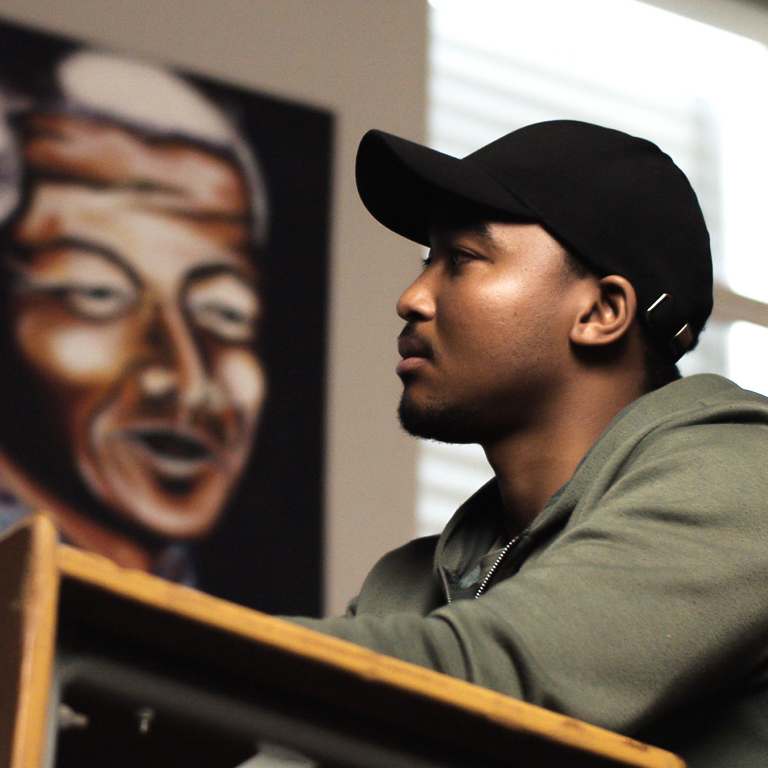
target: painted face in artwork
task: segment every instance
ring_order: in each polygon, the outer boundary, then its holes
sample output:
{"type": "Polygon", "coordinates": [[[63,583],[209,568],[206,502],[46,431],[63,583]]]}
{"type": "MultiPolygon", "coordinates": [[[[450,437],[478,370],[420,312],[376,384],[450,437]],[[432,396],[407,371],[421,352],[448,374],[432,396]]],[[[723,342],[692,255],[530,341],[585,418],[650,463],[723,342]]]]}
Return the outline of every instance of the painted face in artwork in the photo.
{"type": "Polygon", "coordinates": [[[16,279],[11,311],[14,337],[21,360],[49,398],[45,406],[69,451],[74,473],[106,511],[165,538],[190,538],[205,535],[218,518],[247,460],[265,393],[265,374],[255,347],[261,308],[254,267],[247,254],[249,235],[247,190],[237,167],[229,158],[183,140],[151,141],[113,123],[53,115],[31,117],[24,152],[31,175],[27,201],[10,235],[15,249],[7,258],[16,279]]]}

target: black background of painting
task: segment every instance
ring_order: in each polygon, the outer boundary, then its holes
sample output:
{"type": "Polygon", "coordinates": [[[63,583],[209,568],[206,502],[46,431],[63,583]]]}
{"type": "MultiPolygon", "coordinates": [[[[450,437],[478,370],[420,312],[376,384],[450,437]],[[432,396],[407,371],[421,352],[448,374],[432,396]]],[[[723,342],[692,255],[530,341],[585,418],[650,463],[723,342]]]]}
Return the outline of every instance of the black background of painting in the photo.
{"type": "MultiPolygon", "coordinates": [[[[331,159],[333,120],[329,112],[231,87],[207,78],[182,73],[232,116],[261,161],[269,189],[271,211],[269,241],[260,266],[263,279],[264,316],[262,354],[267,370],[269,391],[252,456],[238,489],[214,533],[194,548],[202,590],[271,613],[318,615],[322,607],[323,471],[326,341],[331,159]]],[[[50,92],[52,65],[65,53],[80,48],[82,44],[0,22],[0,81],[13,92],[39,98],[50,92]]]]}

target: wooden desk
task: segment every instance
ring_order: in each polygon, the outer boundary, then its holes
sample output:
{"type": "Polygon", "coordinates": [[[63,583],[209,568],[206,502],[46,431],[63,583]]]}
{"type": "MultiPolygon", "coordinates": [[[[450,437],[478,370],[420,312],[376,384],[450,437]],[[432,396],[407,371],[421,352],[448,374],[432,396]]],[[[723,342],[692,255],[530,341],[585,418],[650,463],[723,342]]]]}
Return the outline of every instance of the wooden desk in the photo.
{"type": "Polygon", "coordinates": [[[139,572],[123,569],[107,560],[58,543],[53,525],[44,516],[33,516],[10,532],[0,543],[0,768],[152,766],[236,766],[259,748],[262,752],[250,766],[357,766],[369,768],[425,768],[483,766],[587,768],[681,768],[684,764],[676,756],[593,726],[490,691],[139,572]]]}

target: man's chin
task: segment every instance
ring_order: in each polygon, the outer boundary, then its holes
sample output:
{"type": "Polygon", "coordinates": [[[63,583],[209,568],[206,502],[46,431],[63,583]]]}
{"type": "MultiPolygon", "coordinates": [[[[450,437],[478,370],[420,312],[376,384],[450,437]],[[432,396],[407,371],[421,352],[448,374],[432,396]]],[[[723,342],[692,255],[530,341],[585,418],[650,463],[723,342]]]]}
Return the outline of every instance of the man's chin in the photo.
{"type": "Polygon", "coordinates": [[[404,392],[398,408],[398,417],[402,428],[412,436],[447,443],[462,444],[482,442],[480,429],[477,420],[471,412],[456,405],[436,403],[418,404],[404,392]]]}

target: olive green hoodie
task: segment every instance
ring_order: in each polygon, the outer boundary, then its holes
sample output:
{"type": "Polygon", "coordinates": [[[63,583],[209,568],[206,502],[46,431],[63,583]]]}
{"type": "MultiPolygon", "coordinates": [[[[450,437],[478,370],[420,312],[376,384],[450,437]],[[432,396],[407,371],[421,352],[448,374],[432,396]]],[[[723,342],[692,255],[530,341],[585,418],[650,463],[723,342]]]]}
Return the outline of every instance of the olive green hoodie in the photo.
{"type": "Polygon", "coordinates": [[[498,558],[491,550],[501,534],[500,499],[493,481],[461,506],[440,537],[420,538],[383,557],[372,570],[345,618],[299,621],[307,626],[675,751],[694,768],[768,765],[768,400],[712,374],[685,378],[638,400],[620,413],[583,459],[570,481],[550,499],[544,510],[499,563],[483,595],[473,600],[480,579],[498,558]],[[454,601],[447,605],[446,587],[454,601]]]}

